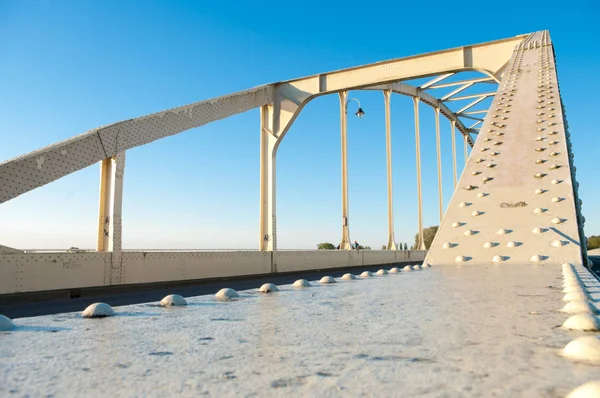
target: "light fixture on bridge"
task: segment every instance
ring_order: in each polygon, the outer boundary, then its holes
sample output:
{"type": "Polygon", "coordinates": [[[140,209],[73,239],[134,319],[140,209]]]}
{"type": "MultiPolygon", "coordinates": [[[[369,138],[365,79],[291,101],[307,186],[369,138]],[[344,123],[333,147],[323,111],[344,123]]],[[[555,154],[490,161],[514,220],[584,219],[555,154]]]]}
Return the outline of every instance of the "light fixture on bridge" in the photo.
{"type": "Polygon", "coordinates": [[[350,98],[346,103],[345,109],[345,113],[347,114],[348,106],[349,102],[354,100],[355,101],[358,103],[358,109],[356,113],[355,111],[355,114],[358,118],[362,118],[364,115],[365,114],[361,107],[360,102],[359,100],[355,98],[350,98]]]}

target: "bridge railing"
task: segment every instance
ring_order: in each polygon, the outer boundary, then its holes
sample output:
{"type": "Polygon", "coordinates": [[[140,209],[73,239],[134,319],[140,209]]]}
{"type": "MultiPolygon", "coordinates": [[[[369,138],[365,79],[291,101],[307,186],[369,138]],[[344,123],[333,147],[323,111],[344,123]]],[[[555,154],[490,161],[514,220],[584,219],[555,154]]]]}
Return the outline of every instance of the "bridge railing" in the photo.
{"type": "Polygon", "coordinates": [[[341,250],[285,250],[274,252],[251,250],[218,250],[214,251],[198,250],[191,251],[171,250],[129,250],[121,253],[118,264],[114,264],[111,252],[99,252],[90,250],[74,251],[60,251],[44,250],[5,254],[0,254],[0,260],[2,275],[0,279],[0,294],[6,294],[82,288],[194,280],[328,269],[420,262],[424,260],[426,251],[341,250]]]}

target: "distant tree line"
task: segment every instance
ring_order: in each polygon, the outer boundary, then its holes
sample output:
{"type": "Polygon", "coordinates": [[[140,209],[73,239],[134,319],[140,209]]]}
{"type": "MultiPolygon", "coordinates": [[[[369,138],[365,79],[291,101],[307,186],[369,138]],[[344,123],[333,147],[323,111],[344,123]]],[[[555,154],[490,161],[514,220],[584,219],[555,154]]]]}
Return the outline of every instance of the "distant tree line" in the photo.
{"type": "MultiPolygon", "coordinates": [[[[431,246],[439,227],[437,226],[431,226],[424,229],[423,230],[424,243],[427,251],[431,246]]],[[[415,242],[411,249],[412,250],[418,250],[422,249],[419,246],[420,241],[420,237],[419,233],[416,233],[415,238],[415,242]]]]}
{"type": "MultiPolygon", "coordinates": [[[[337,248],[338,247],[329,242],[324,242],[322,243],[318,243],[317,245],[317,249],[320,250],[336,250],[337,248]]],[[[407,243],[399,243],[397,246],[397,250],[408,250],[408,246],[407,243]]],[[[364,246],[359,244],[359,250],[371,250],[371,246],[364,246]]],[[[382,245],[381,251],[382,250],[387,250],[387,245],[382,245]]]]}
{"type": "MultiPolygon", "coordinates": [[[[320,250],[336,250],[338,246],[334,246],[332,243],[326,242],[323,243],[321,243],[317,244],[317,249],[320,250]]],[[[371,248],[372,247],[368,246],[359,245],[359,250],[371,250],[371,248]]]]}
{"type": "Polygon", "coordinates": [[[600,248],[600,235],[594,235],[587,238],[587,249],[590,250],[600,248]]]}
{"type": "Polygon", "coordinates": [[[320,250],[334,250],[337,248],[332,243],[328,243],[328,242],[326,243],[321,243],[317,244],[317,249],[320,250]]]}
{"type": "MultiPolygon", "coordinates": [[[[397,249],[395,250],[408,250],[408,246],[407,243],[403,243],[401,242],[396,244],[397,249]]],[[[382,245],[381,251],[382,250],[387,250],[387,245],[382,245]]]]}

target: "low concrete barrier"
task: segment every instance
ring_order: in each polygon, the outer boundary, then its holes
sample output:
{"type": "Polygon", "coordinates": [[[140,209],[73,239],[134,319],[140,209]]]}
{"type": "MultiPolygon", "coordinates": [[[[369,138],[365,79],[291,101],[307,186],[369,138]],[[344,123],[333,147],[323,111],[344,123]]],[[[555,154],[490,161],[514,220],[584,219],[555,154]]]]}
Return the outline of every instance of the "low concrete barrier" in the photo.
{"type": "Polygon", "coordinates": [[[238,252],[127,252],[122,253],[123,261],[123,284],[147,283],[169,281],[241,276],[257,274],[266,274],[271,272],[271,252],[240,251],[238,252]]]}
{"type": "Polygon", "coordinates": [[[269,274],[274,270],[278,273],[305,271],[363,266],[370,266],[423,261],[426,251],[375,251],[369,250],[353,251],[322,250],[324,251],[279,251],[274,255],[270,252],[247,251],[193,252],[122,252],[120,267],[111,266],[112,254],[108,252],[88,252],[30,253],[0,254],[0,294],[7,294],[122,285],[193,280],[226,277],[269,274]],[[121,282],[114,283],[115,278],[121,282]]]}
{"type": "Polygon", "coordinates": [[[390,264],[414,261],[423,261],[426,251],[384,251],[362,250],[358,251],[354,250],[347,251],[327,250],[320,251],[289,251],[277,252],[275,259],[275,263],[277,272],[284,272],[303,271],[336,268],[390,264]]]}
{"type": "Polygon", "coordinates": [[[8,254],[0,255],[0,294],[5,294],[85,287],[105,286],[105,265],[110,266],[111,253],[101,252],[85,252],[83,253],[42,253],[8,254]]]}

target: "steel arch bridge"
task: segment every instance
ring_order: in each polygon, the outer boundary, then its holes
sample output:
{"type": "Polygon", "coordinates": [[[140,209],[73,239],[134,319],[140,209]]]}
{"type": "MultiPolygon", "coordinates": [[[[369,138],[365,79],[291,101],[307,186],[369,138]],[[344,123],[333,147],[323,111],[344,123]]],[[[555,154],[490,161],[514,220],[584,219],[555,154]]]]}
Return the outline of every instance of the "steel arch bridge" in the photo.
{"type": "Polygon", "coordinates": [[[16,248],[0,247],[0,266],[5,276],[0,284],[0,293],[6,294],[32,291],[164,281],[175,278],[161,268],[161,261],[171,259],[184,268],[178,279],[191,279],[406,261],[424,261],[430,265],[464,264],[588,264],[582,214],[564,109],[560,96],[552,42],[547,30],[511,38],[396,59],[275,83],[103,126],[0,164],[0,204],[98,162],[101,166],[97,251],[76,253],[27,253],[16,248]],[[256,108],[260,109],[260,216],[257,252],[211,253],[170,253],[132,252],[121,249],[122,201],[126,150],[256,108]],[[342,153],[342,223],[341,251],[332,253],[277,251],[276,183],[276,158],[279,145],[306,104],[317,97],[332,94],[339,95],[342,153]],[[361,254],[351,251],[346,158],[346,116],[349,90],[379,90],[385,94],[388,182],[388,250],[361,254]],[[390,105],[391,93],[411,96],[415,111],[416,163],[420,250],[409,252],[396,250],[393,227],[390,105]],[[431,249],[426,253],[423,238],[419,113],[420,102],[434,108],[436,123],[440,227],[431,249]],[[456,150],[453,146],[455,190],[445,215],[442,209],[439,118],[440,114],[450,121],[453,136],[456,131],[473,150],[459,180],[456,168],[456,150]],[[81,271],[75,276],[63,277],[65,265],[74,262],[81,271]],[[49,279],[32,281],[42,264],[49,279]],[[413,79],[425,79],[424,83],[411,85],[413,79]],[[27,260],[35,257],[36,267],[27,260]],[[470,71],[468,79],[460,77],[470,71]],[[488,102],[488,109],[479,109],[488,102]]]}

